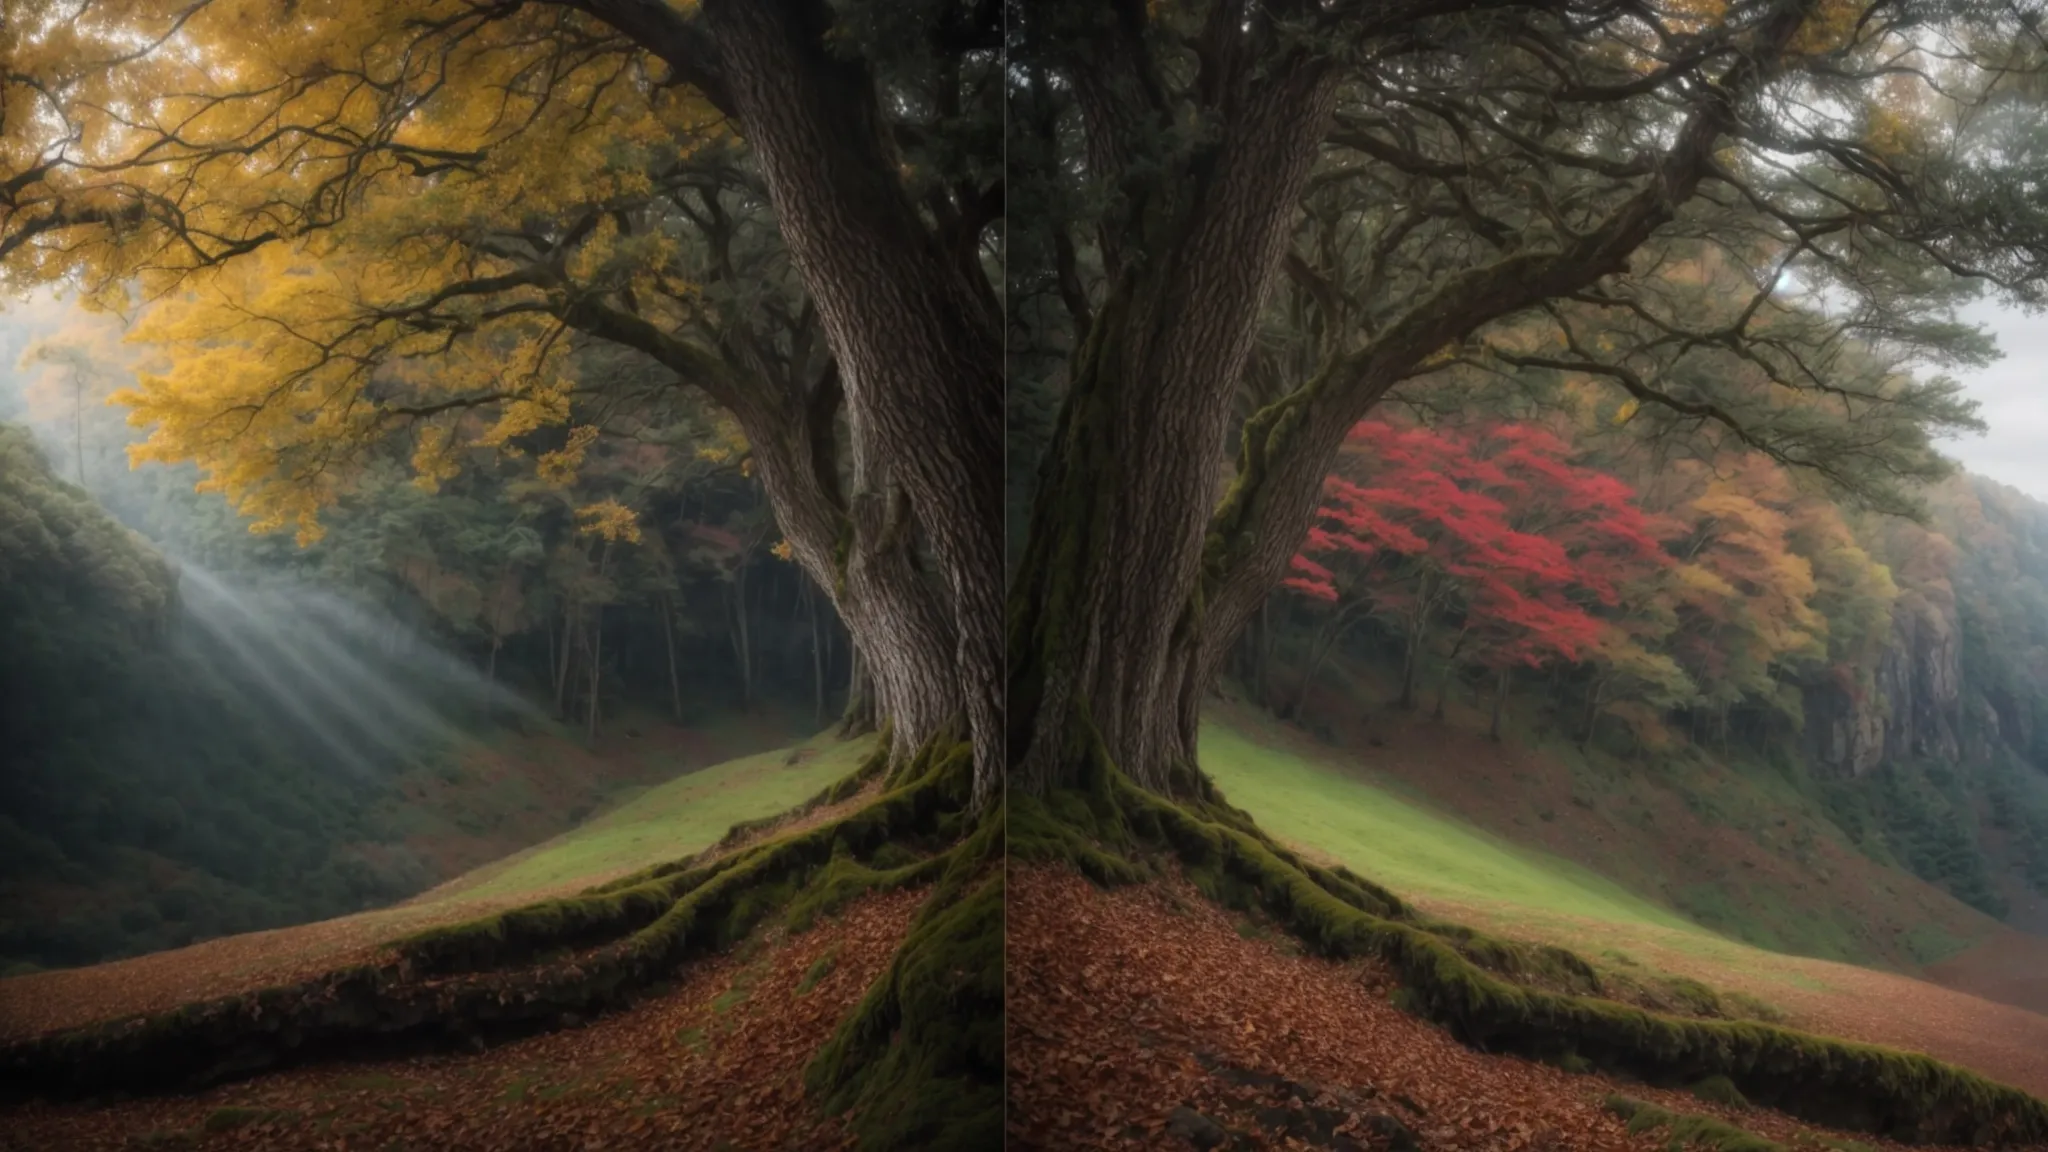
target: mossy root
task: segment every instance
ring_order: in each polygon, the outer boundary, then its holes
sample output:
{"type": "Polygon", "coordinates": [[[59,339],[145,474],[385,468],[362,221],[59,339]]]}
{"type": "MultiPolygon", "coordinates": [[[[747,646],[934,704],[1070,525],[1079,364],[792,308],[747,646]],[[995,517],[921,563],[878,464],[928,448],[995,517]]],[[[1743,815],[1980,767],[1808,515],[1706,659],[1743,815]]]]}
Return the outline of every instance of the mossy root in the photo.
{"type": "Polygon", "coordinates": [[[1607,1110],[1627,1120],[1629,1133],[1641,1133],[1661,1129],[1667,1134],[1667,1151],[1678,1152],[1689,1149],[1701,1149],[1713,1152],[1792,1152],[1785,1146],[1708,1116],[1677,1113],[1626,1096],[1612,1095],[1604,1102],[1607,1110]]]}
{"type": "Polygon", "coordinates": [[[1675,1088],[1719,1077],[1749,1101],[1828,1126],[1883,1135],[1903,1141],[1987,1146],[2048,1140],[2048,1105],[2025,1093],[1922,1055],[1820,1037],[1758,1022],[1668,1017],[1601,998],[1597,970],[1567,950],[1521,946],[1426,918],[1386,891],[1346,872],[1314,866],[1274,843],[1208,784],[1184,804],[1139,788],[1110,766],[1086,789],[1010,798],[1013,857],[1066,862],[1100,883],[1125,883],[1153,873],[1162,850],[1210,897],[1232,908],[1263,910],[1322,956],[1377,956],[1393,968],[1413,1009],[1473,1047],[1556,1061],[1567,1058],[1675,1088]]]}
{"type": "Polygon", "coordinates": [[[970,1151],[1000,1146],[1002,1137],[1003,998],[1003,814],[999,804],[953,853],[945,873],[889,967],[806,1070],[807,1083],[831,1111],[853,1111],[853,1127],[865,1152],[904,1148],[970,1151]]]}

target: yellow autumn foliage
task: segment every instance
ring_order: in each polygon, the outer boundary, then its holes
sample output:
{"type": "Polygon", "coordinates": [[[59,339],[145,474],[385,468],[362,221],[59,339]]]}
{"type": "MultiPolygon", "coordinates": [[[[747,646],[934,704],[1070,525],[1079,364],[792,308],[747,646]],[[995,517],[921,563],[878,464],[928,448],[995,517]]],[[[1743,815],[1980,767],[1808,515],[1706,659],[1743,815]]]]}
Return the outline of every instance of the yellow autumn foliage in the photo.
{"type": "Polygon", "coordinates": [[[597,536],[607,541],[622,541],[637,544],[643,537],[635,513],[615,499],[607,499],[576,509],[578,533],[597,536]]]}
{"type": "MultiPolygon", "coordinates": [[[[160,353],[161,366],[117,397],[151,433],[135,460],[189,461],[262,530],[294,526],[305,541],[368,448],[410,431],[417,481],[428,488],[456,476],[466,448],[505,449],[515,438],[568,421],[576,389],[558,316],[568,298],[635,287],[654,321],[671,327],[693,291],[673,238],[622,231],[617,212],[653,194],[656,180],[683,158],[729,139],[729,128],[691,88],[657,83],[648,60],[621,47],[568,49],[594,27],[558,10],[483,14],[462,0],[218,0],[197,8],[170,0],[108,0],[75,19],[53,19],[54,7],[0,0],[0,51],[12,69],[62,92],[72,160],[30,191],[77,211],[129,209],[142,198],[176,208],[81,236],[60,231],[28,238],[0,267],[0,288],[66,285],[105,305],[137,292],[147,304],[130,338],[160,353]],[[554,239],[594,217],[554,260],[535,256],[535,228],[554,239]],[[538,263],[554,268],[552,279],[521,274],[538,263]],[[137,35],[164,42],[137,54],[137,35]]],[[[0,103],[0,176],[34,167],[49,141],[25,101],[0,103]]],[[[540,461],[543,479],[566,484],[581,459],[576,440],[540,461]]]]}

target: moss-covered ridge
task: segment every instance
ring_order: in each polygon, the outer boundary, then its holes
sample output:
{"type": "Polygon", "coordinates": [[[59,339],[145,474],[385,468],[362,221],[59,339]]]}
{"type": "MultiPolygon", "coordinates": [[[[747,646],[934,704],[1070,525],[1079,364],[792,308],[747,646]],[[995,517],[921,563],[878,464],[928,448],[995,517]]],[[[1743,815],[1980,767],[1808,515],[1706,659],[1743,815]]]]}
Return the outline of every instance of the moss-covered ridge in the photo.
{"type": "MultiPolygon", "coordinates": [[[[868,891],[932,884],[936,890],[887,976],[812,1066],[813,1083],[858,1107],[852,1123],[866,1147],[967,1146],[1000,1133],[1000,924],[987,936],[987,861],[1001,857],[1001,812],[970,814],[971,755],[963,744],[937,742],[889,775],[879,796],[848,815],[716,856],[714,851],[618,880],[576,898],[551,901],[418,934],[394,943],[390,962],[334,972],[313,980],[65,1032],[0,1048],[0,1095],[58,1097],[182,1090],[313,1059],[471,1045],[557,1026],[622,1004],[696,955],[727,946],[773,915],[799,928],[868,891]],[[892,1010],[901,1017],[903,1055],[876,1060],[866,1037],[892,1010]],[[993,1065],[926,1058],[925,1045],[939,1052],[992,1050],[993,1065]],[[951,967],[961,957],[987,966],[963,985],[951,967]],[[992,978],[996,1008],[972,992],[992,978]],[[931,954],[943,958],[942,972],[918,963],[931,954]],[[943,1116],[918,1107],[927,1094],[943,1116]],[[931,1017],[933,1003],[950,1010],[943,1020],[931,1017]]],[[[873,758],[805,806],[806,810],[849,798],[886,769],[884,742],[873,758]]]]}
{"type": "Polygon", "coordinates": [[[1673,1112],[1626,1096],[1612,1095],[1604,1102],[1607,1110],[1628,1121],[1628,1132],[1639,1133],[1661,1129],[1667,1136],[1667,1149],[1677,1152],[1686,1149],[1700,1149],[1709,1152],[1790,1152],[1784,1145],[1758,1136],[1709,1116],[1673,1112]]]}
{"type": "Polygon", "coordinates": [[[1182,804],[1138,788],[1112,766],[1099,764],[1086,790],[1059,791],[1047,798],[1012,796],[1011,849],[1016,858],[1066,861],[1100,883],[1134,882],[1150,874],[1143,849],[1167,849],[1204,893],[1229,906],[1263,910],[1322,955],[1336,958],[1375,956],[1392,966],[1415,1010],[1474,1047],[1601,1069],[1675,1086],[1723,1075],[1752,1101],[1821,1124],[1915,1142],[1992,1145],[2048,1140],[2048,1106],[2030,1095],[1928,1057],[1811,1035],[1758,1022],[1680,1019],[1597,998],[1598,976],[1583,960],[1559,948],[1531,949],[1430,920],[1391,893],[1345,870],[1314,866],[1274,843],[1203,779],[1182,804]]]}

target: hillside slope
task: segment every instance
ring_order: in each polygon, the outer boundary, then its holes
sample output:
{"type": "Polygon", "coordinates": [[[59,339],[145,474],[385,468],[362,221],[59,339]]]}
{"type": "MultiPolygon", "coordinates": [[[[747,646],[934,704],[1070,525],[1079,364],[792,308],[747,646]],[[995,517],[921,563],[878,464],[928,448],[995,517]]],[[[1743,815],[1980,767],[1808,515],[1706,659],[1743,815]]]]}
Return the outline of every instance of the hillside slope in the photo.
{"type": "MultiPolygon", "coordinates": [[[[1730,764],[1688,745],[1657,759],[1616,757],[1522,726],[1499,744],[1484,737],[1485,718],[1453,701],[1444,720],[1360,701],[1379,699],[1372,687],[1354,682],[1347,695],[1317,697],[1308,718],[1323,740],[1246,707],[1222,710],[1215,772],[1231,796],[1247,786],[1273,798],[1273,815],[1254,809],[1281,836],[1290,822],[1340,806],[1306,802],[1329,785],[1323,773],[1276,777],[1277,765],[1304,756],[1473,825],[1501,840],[1539,851],[1547,861],[1569,861],[1580,886],[1592,876],[1618,878],[1636,898],[1718,933],[1765,949],[1905,971],[1951,956],[2002,931],[2000,923],[1909,872],[1873,861],[1832,821],[1822,801],[1768,765],[1730,764]],[[1261,754],[1257,773],[1225,733],[1238,733],[1283,756],[1261,754]]],[[[1451,885],[1444,895],[1484,894],[1457,859],[1437,859],[1416,882],[1451,885]]],[[[1637,907],[1632,918],[1656,917],[1637,907]]]]}
{"type": "Polygon", "coordinates": [[[805,1085],[804,1064],[882,973],[925,893],[905,890],[859,900],[833,921],[801,934],[766,930],[746,947],[693,965],[668,989],[621,1013],[503,1045],[481,1054],[439,1055],[294,1069],[193,1094],[132,1100],[103,1107],[39,1104],[0,1114],[0,1150],[7,1152],[113,1152],[149,1148],[330,1152],[338,1148],[551,1152],[598,1147],[617,1152],[718,1152],[735,1148],[835,1148],[849,1145],[843,1118],[818,1110],[805,1085]]]}
{"type": "Polygon", "coordinates": [[[1436,722],[1380,723],[1366,754],[1323,747],[1297,731],[1239,708],[1212,713],[1204,729],[1203,764],[1227,797],[1290,847],[1380,882],[1434,914],[1511,938],[1570,947],[1616,978],[1675,976],[1751,997],[1799,1028],[1931,1054],[2038,1094],[2048,1094],[2048,1017],[1898,974],[1759,947],[1730,931],[1704,926],[1659,899],[1662,887],[1631,890],[1591,866],[1604,863],[1620,877],[1681,875],[1698,838],[1725,845],[1725,869],[1695,883],[1731,885],[1728,903],[1747,912],[1729,925],[1769,941],[1783,933],[1781,916],[1828,924],[1835,908],[1873,917],[1871,934],[1843,934],[1821,926],[1805,939],[1869,944],[1866,963],[1895,954],[1915,929],[2004,935],[1996,923],[1923,884],[1839,846],[1807,875],[1740,864],[1742,860],[1768,861],[1771,848],[1701,819],[1664,813],[1656,839],[1632,845],[1614,793],[1590,809],[1558,797],[1554,820],[1532,819],[1539,836],[1507,814],[1552,811],[1540,799],[1561,768],[1436,722]],[[1651,848],[1664,845],[1662,868],[1635,873],[1618,861],[1651,848]]]}
{"type": "Polygon", "coordinates": [[[289,928],[225,937],[184,948],[83,968],[39,973],[0,980],[0,1042],[290,982],[375,955],[379,944],[408,933],[551,897],[566,895],[643,867],[688,855],[711,845],[736,822],[766,818],[788,809],[855,768],[873,741],[821,735],[801,744],[732,760],[677,777],[537,846],[485,865],[396,906],[289,928]]]}

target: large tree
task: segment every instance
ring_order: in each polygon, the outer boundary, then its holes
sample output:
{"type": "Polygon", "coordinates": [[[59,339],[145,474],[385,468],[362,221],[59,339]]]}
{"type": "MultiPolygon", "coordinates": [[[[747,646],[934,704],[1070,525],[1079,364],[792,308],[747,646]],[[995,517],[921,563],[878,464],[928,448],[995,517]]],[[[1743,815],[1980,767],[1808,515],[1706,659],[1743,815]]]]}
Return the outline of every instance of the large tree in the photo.
{"type": "Polygon", "coordinates": [[[1201,710],[1241,631],[1288,568],[1346,432],[1395,389],[1462,376],[1475,390],[1564,375],[1607,382],[1639,402],[1643,427],[1711,432],[1825,476],[1877,506],[1906,509],[1912,481],[1941,471],[1928,439],[1971,420],[1952,383],[1912,372],[1985,354],[1950,309],[1984,285],[2038,304],[2048,269],[2048,216],[2039,195],[2048,149],[2036,97],[2043,56],[2037,6],[1946,0],[1650,0],[1646,2],[1142,3],[1020,5],[1010,16],[1013,149],[1012,331],[1029,337],[1026,364],[1065,362],[1054,381],[1012,381],[1013,388],[1064,391],[1057,424],[1042,446],[1030,534],[1010,589],[1008,754],[1013,781],[1034,794],[1096,781],[1106,763],[1151,790],[1203,794],[1194,748],[1201,710]]]}
{"type": "Polygon", "coordinates": [[[1000,773],[1001,332],[999,303],[986,267],[1002,205],[997,9],[959,2],[833,6],[822,0],[673,6],[639,0],[314,2],[134,0],[110,5],[7,4],[0,39],[8,66],[0,157],[0,266],[13,285],[62,280],[101,294],[128,287],[179,312],[155,328],[177,363],[138,403],[159,456],[196,459],[245,508],[267,522],[308,528],[363,443],[402,429],[421,437],[426,472],[449,461],[448,419],[479,407],[502,412],[499,444],[566,417],[564,346],[599,341],[634,350],[733,413],[793,555],[831,597],[854,637],[902,756],[952,729],[974,743],[978,801],[991,797],[1000,773]]]}
{"type": "MultiPolygon", "coordinates": [[[[57,283],[109,304],[141,301],[144,331],[172,361],[130,399],[153,433],[140,456],[191,460],[260,525],[318,534],[318,513],[386,437],[409,433],[422,482],[447,478],[472,451],[532,457],[543,476],[573,473],[600,426],[562,427],[574,413],[637,404],[643,387],[696,388],[734,417],[789,550],[840,613],[893,744],[831,798],[893,766],[885,795],[859,813],[630,879],[632,898],[588,894],[571,917],[549,912],[541,944],[603,945],[565,982],[482,921],[407,946],[524,971],[546,991],[482,1011],[555,1020],[565,991],[578,1011],[602,1006],[757,922],[784,892],[815,887],[828,907],[872,886],[935,885],[895,960],[811,1066],[809,1079],[835,1114],[853,1108],[869,1147],[988,1146],[1000,1126],[1002,314],[994,277],[1002,213],[1000,11],[994,3],[795,0],[134,0],[72,5],[0,0],[0,280],[13,289],[57,283]],[[578,375],[595,353],[630,353],[639,369],[578,375]]],[[[191,1072],[171,1050],[99,1066],[83,1042],[39,1070],[136,1086],[191,1072]]],[[[172,1019],[163,1044],[208,1044],[172,1019]]],[[[374,993],[382,1003],[412,994],[402,982],[374,993]]],[[[261,1053],[270,1033],[232,1041],[261,1053]]]]}

